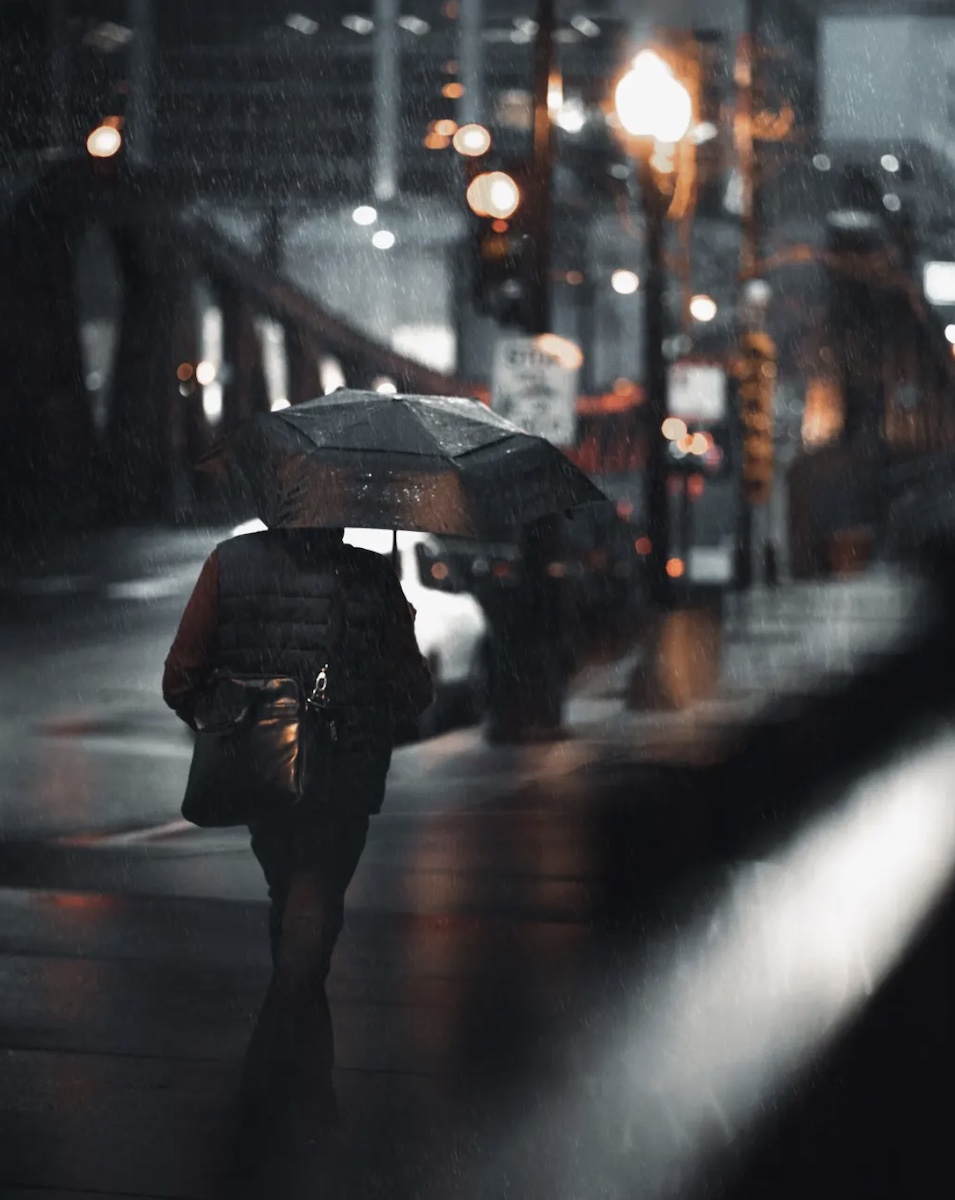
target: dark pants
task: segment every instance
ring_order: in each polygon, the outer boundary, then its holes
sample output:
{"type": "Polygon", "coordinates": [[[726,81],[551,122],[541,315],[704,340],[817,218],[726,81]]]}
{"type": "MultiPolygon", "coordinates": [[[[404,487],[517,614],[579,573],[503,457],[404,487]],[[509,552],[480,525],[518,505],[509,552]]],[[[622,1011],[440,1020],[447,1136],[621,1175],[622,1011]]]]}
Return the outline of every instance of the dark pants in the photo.
{"type": "Polygon", "coordinates": [[[367,814],[306,813],[287,819],[259,823],[251,829],[253,851],[263,869],[269,889],[273,977],[246,1056],[246,1092],[280,1091],[295,1103],[315,1101],[334,1107],[331,1077],[334,1055],[331,1019],[325,989],[332,953],[343,924],[345,892],[364,849],[369,821],[367,814]]]}

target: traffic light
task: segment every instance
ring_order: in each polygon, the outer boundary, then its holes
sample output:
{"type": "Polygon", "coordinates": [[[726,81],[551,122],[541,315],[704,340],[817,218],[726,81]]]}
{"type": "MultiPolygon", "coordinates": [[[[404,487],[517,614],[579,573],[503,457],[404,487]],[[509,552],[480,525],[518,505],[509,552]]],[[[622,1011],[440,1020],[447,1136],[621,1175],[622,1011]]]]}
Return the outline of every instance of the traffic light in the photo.
{"type": "Polygon", "coordinates": [[[528,290],[526,277],[528,268],[526,218],[526,167],[509,163],[502,169],[492,171],[484,160],[467,159],[465,163],[466,195],[469,211],[473,252],[473,299],[477,309],[504,324],[521,324],[528,290]]]}
{"type": "Polygon", "coordinates": [[[772,483],[774,450],[773,435],[773,402],[776,372],[776,355],[774,342],[767,333],[754,331],[742,334],[738,378],[739,405],[742,439],[742,466],[741,475],[744,496],[748,504],[762,504],[769,500],[772,483]]]}

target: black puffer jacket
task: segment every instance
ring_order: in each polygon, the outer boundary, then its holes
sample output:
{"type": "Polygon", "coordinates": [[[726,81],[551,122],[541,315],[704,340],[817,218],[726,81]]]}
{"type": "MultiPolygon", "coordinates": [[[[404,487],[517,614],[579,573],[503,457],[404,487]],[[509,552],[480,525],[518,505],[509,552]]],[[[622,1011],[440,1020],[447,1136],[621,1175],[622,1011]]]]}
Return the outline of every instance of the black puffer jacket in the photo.
{"type": "Polygon", "coordinates": [[[414,634],[414,616],[389,561],[378,554],[342,544],[340,534],[315,530],[276,530],[234,538],[217,546],[218,598],[214,655],[216,668],[237,674],[288,675],[298,679],[308,694],[328,657],[329,627],[337,581],[344,581],[346,598],[340,648],[332,657],[330,688],[332,702],[345,713],[338,720],[344,766],[337,785],[349,806],[373,813],[381,810],[396,721],[416,717],[432,700],[432,685],[427,663],[419,652],[414,634]]]}
{"type": "Polygon", "coordinates": [[[392,704],[400,716],[416,715],[430,700],[430,678],[414,638],[413,616],[389,561],[380,555],[344,544],[326,530],[274,530],[231,539],[217,547],[219,574],[218,666],[239,673],[289,674],[310,688],[325,660],[336,575],[347,581],[344,633],[334,681],[342,687],[336,699],[347,705],[392,704]]]}

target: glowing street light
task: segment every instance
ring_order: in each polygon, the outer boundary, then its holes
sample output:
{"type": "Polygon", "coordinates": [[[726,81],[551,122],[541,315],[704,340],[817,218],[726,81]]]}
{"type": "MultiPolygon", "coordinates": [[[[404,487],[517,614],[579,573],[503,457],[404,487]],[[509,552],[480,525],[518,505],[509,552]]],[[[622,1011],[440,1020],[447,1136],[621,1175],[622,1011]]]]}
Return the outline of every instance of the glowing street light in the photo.
{"type": "Polygon", "coordinates": [[[627,133],[636,138],[649,138],[664,144],[675,144],[683,138],[690,128],[693,114],[691,94],[676,77],[668,64],[652,50],[644,49],[634,59],[631,69],[619,80],[615,92],[615,109],[621,125],[627,133]]]}
{"type": "MultiPolygon", "coordinates": [[[[635,157],[644,219],[644,267],[639,281],[644,297],[645,396],[650,427],[647,443],[644,476],[647,535],[651,544],[648,565],[652,601],[666,608],[671,598],[671,580],[676,577],[671,569],[668,479],[673,457],[683,457],[682,441],[667,438],[674,427],[669,420],[668,377],[664,343],[665,274],[664,251],[664,229],[671,198],[667,177],[672,181],[678,160],[672,149],[687,136],[693,123],[693,102],[690,93],[661,55],[647,47],[635,55],[630,68],[617,82],[614,93],[615,117],[625,149],[635,157]]],[[[635,674],[631,681],[631,699],[636,701],[641,685],[635,674]]]]}
{"type": "Polygon", "coordinates": [[[87,151],[93,158],[110,158],[117,154],[122,144],[122,134],[116,124],[105,122],[90,132],[86,142],[87,151]]]}
{"type": "Polygon", "coordinates": [[[611,286],[616,293],[623,295],[630,295],[636,292],[639,287],[639,278],[635,272],[625,269],[618,269],[613,272],[611,276],[611,286]]]}
{"type": "Polygon", "coordinates": [[[395,244],[396,238],[393,232],[386,230],[377,230],[372,238],[372,244],[376,249],[385,250],[392,248],[395,244]]]}
{"type": "Polygon", "coordinates": [[[354,209],[352,216],[353,221],[358,225],[365,226],[373,224],[377,219],[378,214],[376,209],[369,205],[360,205],[354,209]]]}
{"type": "Polygon", "coordinates": [[[466,157],[479,157],[489,150],[491,143],[491,136],[489,132],[484,126],[474,123],[469,123],[458,128],[453,137],[453,146],[456,151],[466,157]]]}
{"type": "Polygon", "coordinates": [[[195,372],[196,382],[203,386],[207,386],[211,384],[215,381],[217,374],[217,368],[213,362],[206,360],[202,360],[196,365],[195,372]]]}
{"type": "Polygon", "coordinates": [[[669,417],[662,422],[661,431],[664,437],[671,441],[679,441],[686,437],[688,432],[686,423],[682,419],[675,417],[669,417]]]}
{"type": "Polygon", "coordinates": [[[715,301],[710,296],[703,294],[693,295],[689,303],[689,313],[697,322],[706,323],[714,319],[718,311],[718,307],[715,301]]]}
{"type": "Polygon", "coordinates": [[[517,210],[521,197],[520,190],[515,180],[505,172],[496,171],[482,173],[474,178],[467,189],[466,198],[471,209],[479,216],[487,216],[499,219],[507,219],[517,210]]]}

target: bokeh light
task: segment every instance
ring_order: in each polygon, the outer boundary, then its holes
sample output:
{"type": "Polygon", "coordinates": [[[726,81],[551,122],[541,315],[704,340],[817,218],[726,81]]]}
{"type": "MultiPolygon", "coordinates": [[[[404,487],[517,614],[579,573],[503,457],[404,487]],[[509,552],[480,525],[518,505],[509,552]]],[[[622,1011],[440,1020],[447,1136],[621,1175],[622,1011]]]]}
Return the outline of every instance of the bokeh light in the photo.
{"type": "Polygon", "coordinates": [[[122,135],[119,129],[115,125],[104,123],[93,130],[89,135],[86,142],[87,151],[93,158],[108,158],[117,154],[122,145],[122,135]]]}
{"type": "Polygon", "coordinates": [[[491,145],[491,136],[488,130],[482,125],[471,123],[459,127],[453,136],[453,147],[459,153],[468,157],[478,157],[488,151],[491,145]]]}
{"type": "Polygon", "coordinates": [[[611,286],[616,293],[623,295],[630,295],[637,291],[639,287],[639,278],[635,272],[625,269],[618,269],[613,272],[611,276],[611,286]]]}

